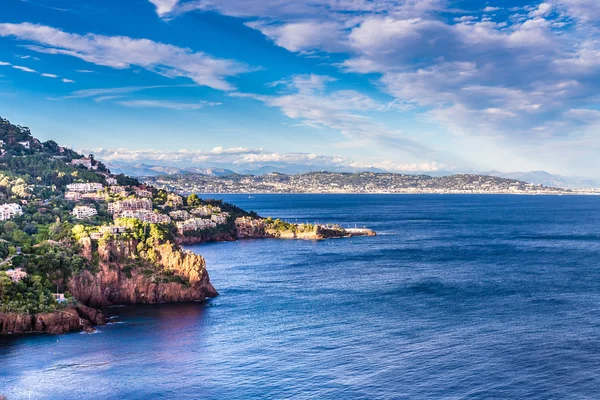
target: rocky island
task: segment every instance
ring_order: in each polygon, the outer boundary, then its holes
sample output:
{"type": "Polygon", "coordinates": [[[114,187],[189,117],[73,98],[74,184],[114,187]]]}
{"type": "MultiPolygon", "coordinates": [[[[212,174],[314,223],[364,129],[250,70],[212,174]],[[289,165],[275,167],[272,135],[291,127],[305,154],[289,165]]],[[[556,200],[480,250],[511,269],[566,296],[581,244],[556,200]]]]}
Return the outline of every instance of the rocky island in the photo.
{"type": "Polygon", "coordinates": [[[219,200],[200,199],[196,194],[185,196],[149,185],[122,174],[114,175],[92,155],[84,156],[53,141],[42,142],[32,136],[29,128],[11,124],[8,120],[0,118],[0,334],[36,332],[55,334],[76,331],[92,331],[94,326],[105,324],[107,319],[98,309],[108,305],[200,301],[219,295],[211,283],[204,258],[185,250],[180,246],[187,244],[255,238],[307,239],[311,240],[376,234],[369,229],[344,229],[336,225],[292,224],[276,219],[266,218],[219,200]]]}

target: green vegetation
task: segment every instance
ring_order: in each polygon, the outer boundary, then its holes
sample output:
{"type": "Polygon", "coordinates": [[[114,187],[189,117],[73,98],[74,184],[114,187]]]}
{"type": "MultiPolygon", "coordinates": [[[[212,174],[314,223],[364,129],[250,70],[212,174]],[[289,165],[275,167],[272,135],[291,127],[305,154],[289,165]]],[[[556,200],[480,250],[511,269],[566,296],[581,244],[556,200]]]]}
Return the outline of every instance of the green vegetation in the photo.
{"type": "MultiPolygon", "coordinates": [[[[216,213],[228,212],[227,220],[213,228],[188,232],[184,235],[204,238],[208,241],[223,234],[235,235],[235,218],[244,216],[259,217],[253,212],[249,213],[233,205],[217,200],[203,200],[194,194],[183,199],[183,204],[177,204],[179,200],[167,191],[144,186],[136,179],[123,175],[113,175],[91,153],[86,159],[80,154],[53,141],[41,142],[33,137],[28,128],[11,124],[8,120],[0,118],[0,205],[8,204],[21,207],[23,214],[13,213],[7,221],[0,221],[0,312],[34,313],[54,311],[66,303],[56,303],[53,293],[57,291],[67,296],[67,282],[82,271],[97,272],[102,258],[109,268],[119,267],[124,276],[131,278],[134,272],[142,272],[158,282],[175,282],[187,285],[187,280],[159,266],[160,256],[157,252],[159,245],[176,243],[177,228],[175,223],[147,223],[135,218],[115,218],[108,210],[108,203],[129,198],[137,198],[134,190],[145,189],[151,192],[152,212],[166,215],[173,210],[192,212],[196,207],[208,207],[216,213]],[[65,199],[68,185],[75,183],[101,183],[105,190],[94,193],[81,193],[69,194],[69,200],[65,199]],[[115,244],[136,245],[124,261],[111,251],[99,255],[99,247],[115,244]],[[79,220],[73,214],[74,206],[88,206],[97,211],[97,215],[83,214],[79,220]],[[6,271],[20,269],[27,274],[21,277],[13,274],[14,282],[6,271]],[[109,188],[115,184],[113,178],[121,188],[109,188]]],[[[130,207],[136,213],[141,207],[130,207]]],[[[83,213],[85,209],[77,208],[83,213]]]]}
{"type": "Polygon", "coordinates": [[[311,224],[293,224],[277,219],[273,220],[270,216],[264,220],[265,224],[267,230],[279,232],[292,232],[296,234],[300,233],[304,233],[315,232],[318,226],[311,224]]]}

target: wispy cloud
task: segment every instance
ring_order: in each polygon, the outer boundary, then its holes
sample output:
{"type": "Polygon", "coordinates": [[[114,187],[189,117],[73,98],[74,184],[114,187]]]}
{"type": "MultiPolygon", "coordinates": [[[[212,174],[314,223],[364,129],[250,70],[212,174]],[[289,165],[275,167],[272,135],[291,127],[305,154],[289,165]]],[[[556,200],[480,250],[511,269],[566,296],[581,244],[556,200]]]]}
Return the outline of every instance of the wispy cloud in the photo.
{"type": "Polygon", "coordinates": [[[24,72],[35,73],[37,73],[37,71],[33,69],[23,66],[15,65],[11,66],[16,69],[20,70],[24,72]]]}
{"type": "Polygon", "coordinates": [[[249,67],[236,61],[216,58],[202,52],[196,52],[189,49],[161,43],[146,39],[135,39],[123,36],[108,36],[92,34],[82,35],[66,32],[52,27],[27,23],[16,24],[2,23],[0,27],[0,36],[13,37],[20,40],[32,42],[37,44],[24,46],[30,50],[48,54],[56,54],[72,56],[94,64],[119,69],[125,69],[137,66],[170,78],[181,77],[189,78],[197,84],[220,90],[234,90],[233,85],[227,81],[227,78],[251,71],[249,67]]]}
{"type": "Polygon", "coordinates": [[[8,66],[12,65],[12,64],[8,62],[0,61],[0,66],[8,66]]]}
{"type": "Polygon", "coordinates": [[[162,100],[127,100],[123,101],[118,101],[117,103],[128,107],[145,108],[162,108],[178,110],[197,110],[203,108],[207,106],[214,106],[219,105],[222,103],[199,101],[201,102],[191,103],[178,102],[162,100]]]}
{"type": "Polygon", "coordinates": [[[67,83],[75,83],[75,81],[70,79],[64,78],[63,77],[62,82],[67,83]]]}
{"type": "Polygon", "coordinates": [[[58,78],[58,75],[47,73],[42,73],[41,76],[51,78],[58,78]]]}
{"type": "Polygon", "coordinates": [[[331,91],[326,89],[326,84],[334,80],[330,77],[311,74],[309,75],[296,75],[289,81],[281,81],[276,84],[284,87],[282,93],[275,95],[262,95],[234,92],[229,96],[244,98],[251,98],[262,102],[271,107],[279,108],[287,117],[300,121],[300,124],[308,127],[332,129],[339,132],[349,140],[374,143],[388,148],[392,147],[410,154],[431,155],[432,151],[425,146],[421,145],[404,135],[402,131],[390,128],[368,116],[368,112],[386,110],[388,106],[354,90],[343,90],[331,91]]]}

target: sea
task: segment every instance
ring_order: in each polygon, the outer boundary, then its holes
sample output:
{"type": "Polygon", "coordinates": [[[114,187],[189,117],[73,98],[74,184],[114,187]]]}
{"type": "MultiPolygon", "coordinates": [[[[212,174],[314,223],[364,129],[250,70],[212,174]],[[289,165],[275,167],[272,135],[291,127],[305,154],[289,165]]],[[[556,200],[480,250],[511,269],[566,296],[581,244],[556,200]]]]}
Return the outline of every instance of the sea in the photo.
{"type": "Polygon", "coordinates": [[[211,198],[221,198],[264,216],[278,217],[291,222],[337,223],[345,227],[368,227],[377,231],[377,236],[315,241],[263,239],[197,245],[186,248],[206,257],[210,278],[221,295],[207,302],[116,307],[105,310],[112,323],[91,334],[7,336],[0,339],[0,392],[10,400],[29,399],[592,399],[600,398],[600,196],[420,195],[202,195],[211,198]]]}

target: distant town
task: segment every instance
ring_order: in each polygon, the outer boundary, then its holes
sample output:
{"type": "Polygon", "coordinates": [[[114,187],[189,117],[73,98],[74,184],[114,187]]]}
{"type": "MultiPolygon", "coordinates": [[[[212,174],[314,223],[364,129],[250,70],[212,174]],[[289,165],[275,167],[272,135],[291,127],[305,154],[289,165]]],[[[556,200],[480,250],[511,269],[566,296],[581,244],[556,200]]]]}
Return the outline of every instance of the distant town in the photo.
{"type": "Polygon", "coordinates": [[[483,175],[462,174],[440,177],[435,177],[424,175],[407,175],[403,174],[366,172],[358,173],[314,172],[305,174],[289,175],[278,173],[271,173],[263,175],[243,175],[235,174],[224,176],[193,174],[166,175],[141,178],[145,183],[163,189],[183,193],[305,193],[357,193],[422,194],[546,194],[600,194],[600,189],[569,189],[543,186],[516,180],[483,175]]]}

